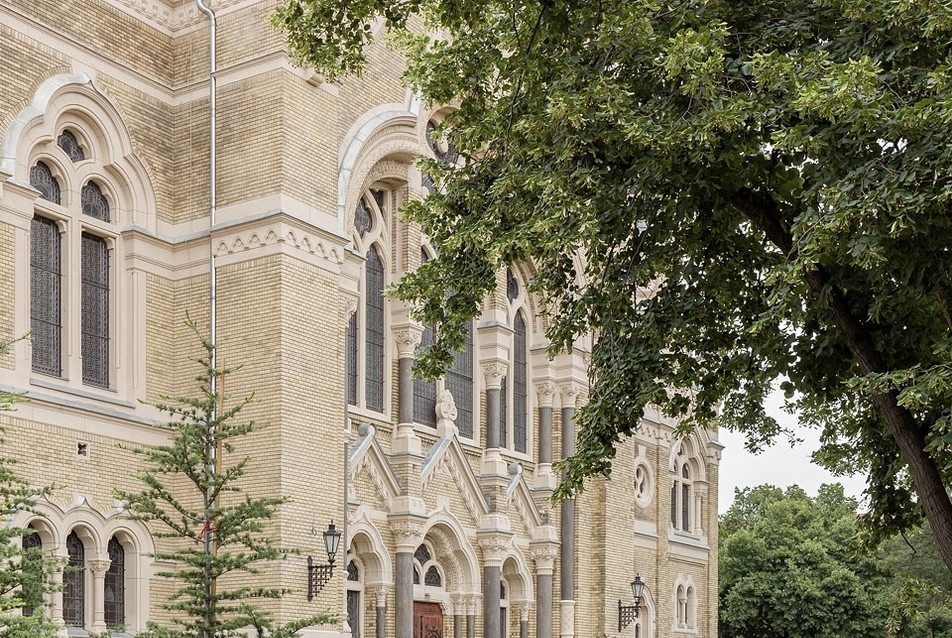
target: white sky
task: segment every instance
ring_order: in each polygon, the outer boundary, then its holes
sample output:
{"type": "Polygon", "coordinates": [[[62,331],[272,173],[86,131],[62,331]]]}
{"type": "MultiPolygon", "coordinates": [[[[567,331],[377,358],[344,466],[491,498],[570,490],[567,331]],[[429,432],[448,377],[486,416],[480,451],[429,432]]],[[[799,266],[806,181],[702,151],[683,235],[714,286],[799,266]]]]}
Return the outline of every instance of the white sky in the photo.
{"type": "MultiPolygon", "coordinates": [[[[810,454],[819,447],[819,431],[797,427],[798,437],[804,440],[792,448],[785,437],[777,440],[773,445],[757,455],[752,455],[744,449],[744,440],[742,435],[722,429],[718,432],[720,441],[725,446],[719,468],[718,512],[723,514],[730,506],[733,500],[735,488],[752,487],[763,484],[771,484],[783,488],[796,484],[814,497],[820,484],[838,482],[844,485],[845,494],[860,498],[865,485],[865,476],[861,475],[838,477],[810,462],[810,454]]],[[[785,427],[795,427],[798,423],[796,417],[781,411],[782,394],[778,392],[769,397],[767,409],[785,427]]]]}

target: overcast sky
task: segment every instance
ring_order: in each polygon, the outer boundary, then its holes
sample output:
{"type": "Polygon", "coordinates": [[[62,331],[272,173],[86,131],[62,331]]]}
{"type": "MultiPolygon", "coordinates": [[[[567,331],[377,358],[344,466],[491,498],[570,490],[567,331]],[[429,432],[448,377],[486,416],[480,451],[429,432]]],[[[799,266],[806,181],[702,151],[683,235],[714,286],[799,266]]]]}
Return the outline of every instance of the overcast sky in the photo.
{"type": "MultiPolygon", "coordinates": [[[[725,446],[719,468],[718,511],[723,514],[733,502],[734,488],[751,487],[763,484],[770,484],[783,488],[795,484],[814,497],[820,484],[838,482],[843,484],[847,494],[860,498],[865,485],[865,476],[836,477],[810,461],[811,453],[819,447],[817,430],[798,429],[798,436],[804,441],[792,448],[785,438],[778,440],[774,445],[757,455],[750,454],[744,448],[742,435],[721,429],[718,437],[725,446]]],[[[785,426],[796,426],[797,418],[781,411],[782,394],[776,393],[769,402],[767,410],[785,426]]]]}

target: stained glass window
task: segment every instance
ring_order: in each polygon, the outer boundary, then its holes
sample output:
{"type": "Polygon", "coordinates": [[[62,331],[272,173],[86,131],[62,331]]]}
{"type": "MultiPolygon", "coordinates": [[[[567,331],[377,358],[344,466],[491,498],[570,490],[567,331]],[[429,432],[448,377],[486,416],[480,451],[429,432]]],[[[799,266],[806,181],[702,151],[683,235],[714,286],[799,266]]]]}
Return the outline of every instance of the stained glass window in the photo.
{"type": "Polygon", "coordinates": [[[473,426],[473,388],[474,384],[473,371],[474,360],[473,347],[472,328],[471,324],[467,327],[464,350],[455,353],[452,368],[447,371],[444,380],[445,387],[453,395],[458,414],[456,424],[461,437],[472,438],[474,433],[473,426]]]}
{"type": "Polygon", "coordinates": [[[81,309],[82,321],[82,353],[83,383],[104,388],[109,386],[109,251],[104,239],[83,232],[82,237],[82,305],[81,309]]]}
{"type": "Polygon", "coordinates": [[[31,169],[30,178],[30,184],[40,192],[42,198],[55,204],[61,204],[61,191],[59,183],[53,175],[48,165],[40,161],[31,169]]]}
{"type": "Polygon", "coordinates": [[[58,376],[62,374],[61,320],[61,288],[62,282],[61,259],[61,236],[56,223],[46,218],[34,217],[31,223],[31,299],[32,369],[37,372],[58,376]]]}
{"type": "Polygon", "coordinates": [[[36,605],[42,602],[43,589],[41,585],[41,580],[43,576],[42,556],[40,553],[42,549],[42,540],[34,527],[31,525],[27,527],[28,533],[22,537],[22,548],[26,554],[22,566],[23,580],[21,592],[25,604],[21,609],[21,615],[26,616],[33,616],[36,605]]]}
{"type": "Polygon", "coordinates": [[[367,409],[383,411],[384,359],[385,361],[384,338],[384,268],[375,244],[369,250],[366,262],[366,280],[367,284],[365,302],[366,321],[365,340],[365,401],[367,409]]]}
{"type": "Polygon", "coordinates": [[[121,543],[113,536],[109,541],[107,547],[110,561],[110,565],[105,575],[104,582],[104,606],[105,622],[108,628],[113,628],[123,625],[125,621],[124,598],[125,588],[124,575],[125,577],[124,550],[121,543]]]}
{"type": "Polygon", "coordinates": [[[424,585],[429,586],[434,586],[438,587],[442,586],[442,578],[440,573],[436,566],[431,565],[426,572],[424,579],[424,585]]]}
{"type": "Polygon", "coordinates": [[[63,619],[66,626],[84,627],[85,595],[84,583],[85,579],[85,558],[84,545],[74,530],[67,536],[66,543],[68,558],[67,566],[63,575],[63,619]]]}
{"type": "Polygon", "coordinates": [[[359,568],[355,561],[349,561],[347,565],[347,581],[354,582],[360,582],[360,577],[359,568]]]}
{"type": "Polygon", "coordinates": [[[360,237],[364,237],[367,233],[373,229],[373,216],[365,200],[362,197],[358,204],[355,213],[355,227],[360,237]]]}
{"type": "Polygon", "coordinates": [[[68,130],[64,130],[57,138],[57,145],[69,158],[74,163],[85,159],[84,153],[78,142],[74,134],[68,130]]]}
{"type": "Polygon", "coordinates": [[[514,329],[513,380],[513,427],[514,449],[524,454],[527,450],[527,420],[528,412],[527,408],[528,400],[527,371],[527,327],[522,312],[517,312],[514,329]]]}
{"type": "Polygon", "coordinates": [[[512,302],[519,297],[519,285],[511,270],[512,269],[507,269],[507,297],[511,303],[512,302]]]}
{"type": "Polygon", "coordinates": [[[111,222],[109,206],[99,186],[93,182],[89,182],[83,187],[81,197],[83,214],[105,222],[111,222]]]}
{"type": "Polygon", "coordinates": [[[431,555],[429,550],[425,544],[419,545],[414,554],[414,558],[422,565],[431,560],[431,555]]]}

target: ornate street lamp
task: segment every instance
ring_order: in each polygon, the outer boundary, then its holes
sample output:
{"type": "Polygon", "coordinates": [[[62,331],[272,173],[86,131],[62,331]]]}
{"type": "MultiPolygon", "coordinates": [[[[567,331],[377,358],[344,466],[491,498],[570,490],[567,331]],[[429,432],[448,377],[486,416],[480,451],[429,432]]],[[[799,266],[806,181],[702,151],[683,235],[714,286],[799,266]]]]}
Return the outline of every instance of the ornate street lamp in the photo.
{"type": "Polygon", "coordinates": [[[620,632],[634,619],[639,617],[639,612],[640,604],[645,588],[645,583],[637,574],[635,580],[630,583],[634,601],[634,605],[624,606],[619,598],[618,605],[619,618],[618,621],[618,631],[620,632]]]}
{"type": "Polygon", "coordinates": [[[307,559],[308,575],[308,581],[307,598],[310,602],[321,590],[333,576],[334,563],[341,536],[341,532],[337,530],[332,520],[327,530],[323,532],[323,539],[329,562],[325,565],[315,565],[310,554],[307,559]]]}

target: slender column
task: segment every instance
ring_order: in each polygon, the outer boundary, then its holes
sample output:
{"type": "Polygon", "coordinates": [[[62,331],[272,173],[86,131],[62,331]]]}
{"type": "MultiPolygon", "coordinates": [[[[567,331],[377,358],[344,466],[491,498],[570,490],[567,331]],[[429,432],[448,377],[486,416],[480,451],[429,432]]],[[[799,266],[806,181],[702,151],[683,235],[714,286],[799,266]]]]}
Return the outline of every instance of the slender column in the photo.
{"type": "Polygon", "coordinates": [[[413,387],[412,370],[416,349],[421,341],[423,329],[415,325],[404,325],[392,332],[398,349],[398,424],[411,424],[413,420],[413,387]]]}
{"type": "MultiPolygon", "coordinates": [[[[65,624],[63,618],[63,570],[59,569],[50,574],[50,581],[52,592],[50,606],[50,615],[53,622],[57,627],[63,627],[65,624]]],[[[61,556],[60,558],[65,561],[67,557],[61,556]]]]}
{"type": "Polygon", "coordinates": [[[520,606],[520,638],[528,638],[528,629],[529,623],[528,619],[530,607],[531,606],[527,604],[525,604],[520,606]]]}
{"type": "MultiPolygon", "coordinates": [[[[561,504],[561,574],[561,628],[560,635],[564,637],[574,636],[574,600],[575,514],[575,499],[564,499],[561,504]]],[[[561,416],[562,422],[562,459],[575,455],[575,406],[578,390],[574,383],[560,384],[559,390],[562,402],[561,416]]]]}
{"type": "Polygon", "coordinates": [[[500,589],[501,568],[508,546],[509,536],[494,531],[481,535],[477,532],[478,543],[482,551],[484,567],[483,572],[483,606],[484,638],[501,638],[500,589]]]}
{"type": "Polygon", "coordinates": [[[531,549],[531,556],[535,562],[537,574],[536,583],[536,638],[552,638],[553,598],[553,575],[555,558],[559,555],[558,542],[544,542],[533,543],[531,549]]]}
{"type": "Polygon", "coordinates": [[[453,634],[454,638],[462,638],[462,621],[465,604],[462,597],[456,597],[453,602],[454,602],[453,608],[454,612],[453,621],[453,634]]]}
{"type": "Polygon", "coordinates": [[[407,520],[392,521],[390,526],[396,541],[395,590],[395,638],[413,638],[413,554],[416,548],[422,540],[423,528],[423,521],[411,519],[407,520]]]}
{"type": "Polygon", "coordinates": [[[487,449],[500,449],[500,403],[501,381],[505,376],[508,368],[503,362],[491,362],[482,366],[487,386],[486,396],[487,416],[487,449]]]}
{"type": "MultiPolygon", "coordinates": [[[[387,591],[386,587],[376,588],[376,611],[375,638],[386,638],[386,599],[387,591]]],[[[412,574],[411,576],[411,586],[412,584],[412,574]]]]}
{"type": "Polygon", "coordinates": [[[93,577],[93,589],[92,593],[93,615],[92,623],[91,627],[94,632],[104,632],[106,628],[104,616],[104,577],[111,563],[111,560],[93,560],[87,561],[87,565],[92,573],[93,577]]]}
{"type": "Polygon", "coordinates": [[[476,601],[475,597],[468,600],[466,620],[466,638],[475,638],[475,623],[476,601]]]}

